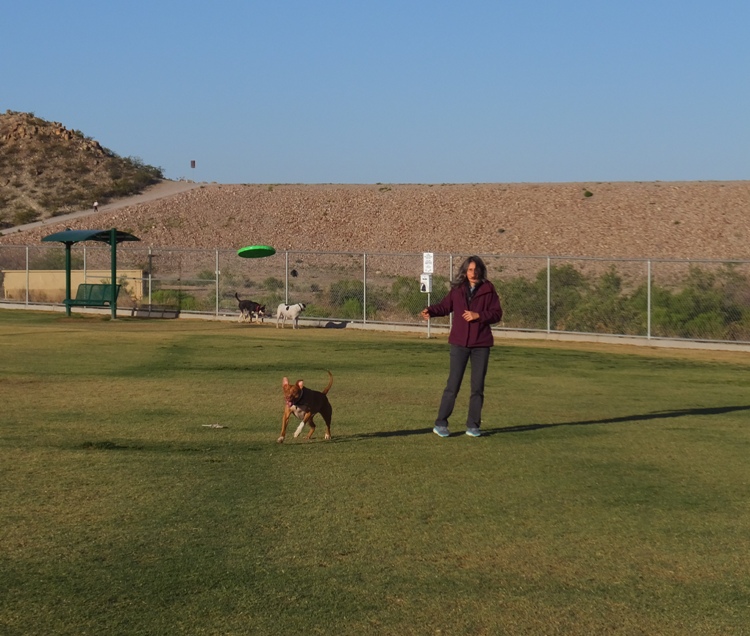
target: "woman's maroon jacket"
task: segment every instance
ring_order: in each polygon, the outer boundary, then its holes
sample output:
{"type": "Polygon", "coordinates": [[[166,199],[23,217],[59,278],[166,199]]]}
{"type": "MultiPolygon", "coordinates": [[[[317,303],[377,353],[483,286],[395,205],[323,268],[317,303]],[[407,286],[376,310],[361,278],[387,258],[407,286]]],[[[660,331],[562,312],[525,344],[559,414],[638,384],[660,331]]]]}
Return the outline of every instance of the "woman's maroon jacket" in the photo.
{"type": "Polygon", "coordinates": [[[486,281],[479,285],[469,303],[468,298],[469,282],[459,287],[452,288],[447,296],[440,302],[427,308],[428,312],[431,317],[445,316],[453,312],[452,325],[448,340],[450,344],[466,347],[490,347],[495,343],[490,326],[500,321],[503,313],[499,297],[492,282],[486,281]],[[471,322],[464,321],[463,314],[466,309],[479,314],[479,319],[471,322]]]}

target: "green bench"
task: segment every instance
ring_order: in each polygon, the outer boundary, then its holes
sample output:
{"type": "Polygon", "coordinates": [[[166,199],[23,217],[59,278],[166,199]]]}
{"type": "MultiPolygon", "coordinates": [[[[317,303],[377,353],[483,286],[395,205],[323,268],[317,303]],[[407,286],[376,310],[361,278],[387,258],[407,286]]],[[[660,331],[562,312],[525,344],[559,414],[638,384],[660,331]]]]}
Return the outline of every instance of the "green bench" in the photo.
{"type": "Polygon", "coordinates": [[[121,285],[103,284],[89,284],[85,283],[79,285],[77,290],[76,297],[65,301],[65,304],[69,306],[84,306],[103,307],[110,306],[112,298],[112,289],[114,286],[114,298],[117,299],[121,285]]]}

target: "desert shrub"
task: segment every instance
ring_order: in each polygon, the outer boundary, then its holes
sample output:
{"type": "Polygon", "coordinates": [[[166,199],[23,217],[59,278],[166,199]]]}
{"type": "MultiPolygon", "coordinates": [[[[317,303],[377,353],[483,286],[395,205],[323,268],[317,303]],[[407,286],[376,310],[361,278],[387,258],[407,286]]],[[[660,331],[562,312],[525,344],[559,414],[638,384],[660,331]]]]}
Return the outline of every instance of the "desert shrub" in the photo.
{"type": "MultiPolygon", "coordinates": [[[[330,316],[330,310],[327,306],[319,304],[313,303],[307,303],[303,316],[322,318],[330,316]]],[[[275,312],[275,306],[274,309],[275,312]]]]}
{"type": "Polygon", "coordinates": [[[509,280],[498,281],[496,285],[504,311],[503,320],[503,325],[512,328],[545,329],[547,325],[546,301],[546,278],[540,281],[539,277],[532,281],[521,277],[517,277],[509,280]]]}
{"type": "MultiPolygon", "coordinates": [[[[362,301],[356,298],[348,298],[338,309],[336,312],[336,317],[345,319],[360,320],[363,318],[364,313],[362,301]]],[[[376,315],[376,308],[372,307],[368,304],[366,319],[374,320],[376,315]]]]}
{"type": "Polygon", "coordinates": [[[356,300],[361,304],[364,297],[364,283],[360,280],[341,280],[331,284],[329,291],[329,296],[330,304],[334,307],[342,307],[350,300],[356,300]]]}
{"type": "Polygon", "coordinates": [[[612,266],[609,271],[588,286],[580,300],[563,320],[564,328],[569,331],[631,335],[646,334],[646,312],[640,310],[622,290],[622,280],[612,266]]]}
{"type": "Polygon", "coordinates": [[[339,308],[338,313],[340,317],[352,319],[361,319],[363,315],[363,309],[361,300],[354,298],[347,298],[339,308]]]}
{"type": "Polygon", "coordinates": [[[40,219],[40,213],[30,207],[24,207],[16,210],[13,216],[13,225],[22,225],[34,222],[40,219]]]}
{"type": "MultiPolygon", "coordinates": [[[[547,325],[547,268],[539,270],[533,281],[520,277],[513,279],[501,281],[496,284],[504,309],[504,325],[509,327],[539,329],[545,329],[547,325]]],[[[589,285],[585,277],[571,265],[550,267],[550,307],[552,328],[565,330],[569,315],[579,304],[589,285]]]]}
{"type": "Polygon", "coordinates": [[[110,177],[113,181],[117,181],[123,178],[123,170],[121,166],[113,162],[108,167],[108,172],[110,177]]]}
{"type": "Polygon", "coordinates": [[[148,178],[154,180],[158,180],[163,179],[163,168],[152,166],[145,163],[140,157],[134,156],[130,156],[123,159],[125,163],[131,166],[141,178],[148,178]]]}
{"type": "Polygon", "coordinates": [[[350,318],[361,318],[363,314],[364,283],[360,280],[340,280],[331,284],[327,295],[330,309],[327,313],[332,313],[335,317],[350,318]]]}
{"type": "Polygon", "coordinates": [[[195,274],[195,280],[203,282],[211,282],[211,283],[215,282],[215,273],[211,270],[205,269],[195,274]]]}
{"type": "Polygon", "coordinates": [[[737,320],[728,325],[726,336],[728,340],[739,341],[750,341],[750,307],[749,309],[744,310],[742,316],[737,320]]]}
{"type": "Polygon", "coordinates": [[[196,310],[198,309],[196,300],[194,296],[185,293],[179,290],[157,290],[152,292],[152,304],[161,305],[173,307],[177,307],[183,310],[196,310]]]}
{"type": "MultiPolygon", "coordinates": [[[[230,287],[237,288],[242,286],[242,282],[239,275],[228,267],[220,270],[220,275],[219,279],[221,287],[230,287]]],[[[207,279],[212,281],[216,278],[213,270],[204,270],[204,274],[209,271],[211,277],[207,279]]],[[[251,282],[250,286],[252,286],[251,282]]]]}
{"type": "MultiPolygon", "coordinates": [[[[426,305],[427,295],[420,290],[420,281],[415,277],[398,276],[392,284],[387,300],[389,304],[409,313],[413,313],[426,305]]],[[[432,293],[430,295],[430,303],[434,304],[443,300],[450,290],[450,280],[446,277],[437,275],[433,277],[432,293]]]]}
{"type": "Polygon", "coordinates": [[[658,336],[706,339],[736,339],[736,334],[745,331],[741,326],[747,318],[748,310],[747,299],[750,295],[750,282],[732,267],[725,267],[715,273],[693,266],[679,290],[671,291],[661,286],[652,286],[652,329],[654,334],[658,336]]]}
{"type": "MultiPolygon", "coordinates": [[[[750,325],[750,281],[731,264],[714,271],[693,266],[686,277],[672,290],[657,284],[651,286],[651,332],[653,336],[681,338],[723,340],[747,339],[750,325]]],[[[648,289],[645,283],[628,294],[624,289],[622,279],[613,267],[599,277],[587,277],[569,265],[550,268],[550,286],[552,329],[567,331],[635,335],[645,335],[647,331],[648,289]]],[[[504,327],[546,329],[547,291],[547,271],[544,267],[533,281],[521,277],[497,282],[497,286],[505,310],[504,327]]]]}
{"type": "MultiPolygon", "coordinates": [[[[583,296],[589,288],[589,284],[584,275],[571,265],[567,264],[562,266],[551,266],[550,271],[550,305],[551,321],[555,328],[564,330],[567,317],[576,306],[580,303],[583,296]]],[[[546,289],[547,269],[539,271],[537,278],[537,283],[544,283],[546,289]]]]}
{"type": "MultiPolygon", "coordinates": [[[[29,265],[30,269],[43,270],[65,270],[65,250],[61,248],[59,249],[47,249],[40,252],[34,251],[31,256],[29,265]]],[[[71,250],[70,260],[71,262],[71,269],[82,269],[84,261],[82,252],[75,250],[71,250]]]]}
{"type": "Polygon", "coordinates": [[[256,302],[260,302],[260,303],[265,305],[269,315],[274,314],[279,304],[286,301],[281,293],[275,292],[277,293],[266,294],[262,294],[256,302]]]}
{"type": "Polygon", "coordinates": [[[278,290],[284,289],[285,285],[283,281],[275,277],[268,277],[262,282],[261,287],[265,290],[270,292],[274,292],[278,290]]]}

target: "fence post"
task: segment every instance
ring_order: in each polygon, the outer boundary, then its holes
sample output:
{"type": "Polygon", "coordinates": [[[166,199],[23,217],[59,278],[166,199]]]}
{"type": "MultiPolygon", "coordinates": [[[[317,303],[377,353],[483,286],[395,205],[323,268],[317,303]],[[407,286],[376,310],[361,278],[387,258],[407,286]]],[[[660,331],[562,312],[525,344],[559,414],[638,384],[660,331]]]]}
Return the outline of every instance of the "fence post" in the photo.
{"type": "Polygon", "coordinates": [[[285,304],[289,305],[289,268],[288,266],[289,254],[288,250],[285,250],[285,304]]]}
{"type": "Polygon", "coordinates": [[[647,339],[651,339],[651,316],[652,312],[651,305],[651,259],[648,259],[647,262],[647,339]]]}
{"type": "MultiPolygon", "coordinates": [[[[428,316],[427,323],[427,339],[431,339],[431,320],[428,316]]],[[[427,294],[427,306],[429,307],[431,303],[431,294],[429,291],[427,294]]]]}
{"type": "Polygon", "coordinates": [[[26,258],[25,260],[26,266],[25,265],[26,272],[25,299],[25,303],[28,307],[29,301],[30,293],[30,278],[29,255],[29,246],[26,246],[25,250],[25,254],[26,258]]]}
{"type": "Polygon", "coordinates": [[[551,333],[551,260],[549,256],[547,256],[547,319],[547,333],[551,333]]]}
{"type": "Polygon", "coordinates": [[[220,284],[219,254],[218,248],[215,252],[215,315],[218,319],[219,312],[220,294],[219,290],[220,284]]]}
{"type": "Polygon", "coordinates": [[[153,255],[151,246],[149,246],[148,251],[148,260],[149,264],[148,269],[148,304],[151,305],[152,303],[152,288],[153,284],[152,269],[153,255]]]}
{"type": "Polygon", "coordinates": [[[367,254],[363,252],[363,324],[366,324],[367,320],[366,316],[367,304],[367,254]]]}

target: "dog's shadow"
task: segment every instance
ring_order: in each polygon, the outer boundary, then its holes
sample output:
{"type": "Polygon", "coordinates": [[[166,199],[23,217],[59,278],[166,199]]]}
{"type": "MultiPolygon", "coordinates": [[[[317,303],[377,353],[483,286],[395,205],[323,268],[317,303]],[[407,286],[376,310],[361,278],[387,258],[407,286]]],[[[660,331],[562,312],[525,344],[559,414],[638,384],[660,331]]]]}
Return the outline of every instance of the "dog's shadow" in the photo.
{"type": "MultiPolygon", "coordinates": [[[[641,414],[636,414],[610,418],[571,421],[551,423],[538,423],[492,428],[482,428],[482,437],[500,434],[525,432],[565,426],[577,426],[621,424],[632,422],[645,422],[655,420],[670,419],[689,416],[697,416],[720,415],[728,413],[750,410],[750,405],[737,405],[735,406],[710,407],[657,411],[641,414]]],[[[428,434],[432,434],[432,427],[411,429],[355,434],[344,437],[335,437],[333,441],[344,442],[378,438],[405,437],[428,434]]],[[[465,434],[461,431],[451,433],[451,437],[465,434]]]]}
{"type": "Polygon", "coordinates": [[[349,323],[346,321],[327,321],[323,326],[324,328],[329,329],[345,329],[349,323]]]}

